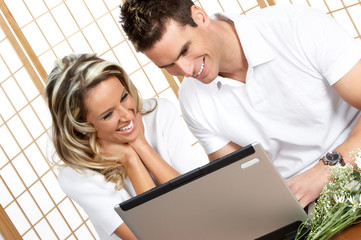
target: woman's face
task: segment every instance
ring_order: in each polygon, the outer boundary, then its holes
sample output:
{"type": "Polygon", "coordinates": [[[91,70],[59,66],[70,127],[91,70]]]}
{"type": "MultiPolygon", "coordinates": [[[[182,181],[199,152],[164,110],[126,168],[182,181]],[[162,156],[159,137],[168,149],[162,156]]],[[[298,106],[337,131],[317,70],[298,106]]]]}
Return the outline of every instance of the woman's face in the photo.
{"type": "Polygon", "coordinates": [[[140,114],[136,114],[136,104],[133,98],[126,90],[120,81],[116,77],[112,76],[100,83],[89,91],[85,99],[85,105],[88,111],[87,112],[86,120],[93,125],[96,131],[98,143],[102,146],[106,144],[116,144],[127,143],[134,140],[138,135],[136,120],[136,118],[141,118],[140,114]]]}

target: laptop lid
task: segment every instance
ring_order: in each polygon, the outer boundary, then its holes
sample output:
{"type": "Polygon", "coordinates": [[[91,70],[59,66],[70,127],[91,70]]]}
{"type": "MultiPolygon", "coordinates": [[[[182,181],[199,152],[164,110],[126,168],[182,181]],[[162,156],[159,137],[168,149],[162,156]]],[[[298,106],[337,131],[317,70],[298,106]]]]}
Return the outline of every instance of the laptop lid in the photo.
{"type": "Polygon", "coordinates": [[[170,181],[121,203],[115,206],[116,211],[135,235],[139,239],[153,240],[204,239],[210,240],[215,239],[256,239],[285,226],[298,221],[305,221],[307,215],[267,155],[260,143],[254,143],[232,153],[182,175],[170,181]]]}

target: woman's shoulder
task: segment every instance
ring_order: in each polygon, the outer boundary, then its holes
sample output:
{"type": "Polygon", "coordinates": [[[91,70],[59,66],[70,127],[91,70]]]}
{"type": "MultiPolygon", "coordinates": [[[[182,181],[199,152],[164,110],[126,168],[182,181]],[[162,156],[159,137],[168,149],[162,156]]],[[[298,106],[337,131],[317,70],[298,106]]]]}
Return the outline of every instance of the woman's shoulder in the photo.
{"type": "Polygon", "coordinates": [[[61,188],[67,195],[72,196],[75,194],[80,194],[85,191],[93,190],[97,188],[103,188],[110,184],[106,182],[104,176],[97,172],[89,169],[76,169],[69,166],[65,166],[59,169],[58,177],[58,181],[61,188]]]}
{"type": "Polygon", "coordinates": [[[170,100],[166,98],[158,98],[157,101],[158,105],[160,109],[161,110],[165,110],[176,109],[176,105],[170,100]]]}
{"type": "Polygon", "coordinates": [[[170,100],[166,98],[154,98],[152,99],[148,99],[144,101],[143,105],[145,110],[149,109],[153,109],[154,110],[149,113],[152,113],[157,116],[160,115],[160,116],[164,116],[168,114],[176,113],[177,112],[177,108],[175,104],[170,100]]]}
{"type": "Polygon", "coordinates": [[[154,98],[144,99],[143,102],[143,106],[144,110],[148,110],[153,108],[157,108],[159,106],[174,106],[174,103],[170,100],[169,99],[160,97],[161,98],[154,98]]]}
{"type": "Polygon", "coordinates": [[[61,166],[59,169],[59,171],[58,176],[59,180],[64,179],[81,179],[89,177],[89,176],[99,174],[99,173],[89,169],[81,168],[77,169],[69,166],[61,166]]]}
{"type": "Polygon", "coordinates": [[[155,136],[159,137],[164,136],[165,132],[169,132],[169,127],[174,124],[178,123],[181,115],[179,110],[177,109],[175,105],[171,100],[163,98],[157,98],[155,100],[157,104],[156,108],[151,112],[143,115],[143,121],[145,128],[145,130],[148,141],[151,141],[150,138],[156,138],[155,136]]]}

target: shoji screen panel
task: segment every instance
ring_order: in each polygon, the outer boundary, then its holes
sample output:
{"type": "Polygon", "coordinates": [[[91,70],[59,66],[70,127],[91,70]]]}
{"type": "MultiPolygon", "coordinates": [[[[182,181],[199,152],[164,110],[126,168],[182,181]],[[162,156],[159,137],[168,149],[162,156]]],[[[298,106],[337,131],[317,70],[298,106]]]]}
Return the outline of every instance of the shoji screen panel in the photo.
{"type": "MultiPolygon", "coordinates": [[[[122,31],[119,22],[119,8],[120,0],[1,0],[0,59],[0,203],[14,224],[23,239],[98,239],[87,216],[79,206],[64,195],[57,184],[56,175],[47,160],[52,156],[53,148],[49,140],[50,118],[42,96],[46,74],[52,69],[55,59],[74,52],[78,53],[93,52],[108,60],[119,62],[127,72],[144,97],[165,97],[171,100],[178,106],[177,95],[179,80],[161,71],[142,54],[136,52],[122,31]]],[[[206,9],[210,14],[220,11],[230,11],[245,14],[273,4],[273,1],[247,0],[197,0],[196,4],[206,9]]],[[[190,142],[200,157],[205,157],[204,151],[190,134],[190,142]]]]}
{"type": "Polygon", "coordinates": [[[272,0],[265,1],[263,0],[199,0],[197,1],[193,1],[199,6],[200,6],[206,10],[208,14],[211,14],[219,12],[230,12],[237,13],[246,14],[252,11],[269,6],[270,5],[274,5],[274,1],[272,0]]]}
{"type": "Polygon", "coordinates": [[[329,14],[336,19],[339,23],[343,25],[346,30],[353,36],[357,39],[361,41],[361,4],[360,0],[274,0],[278,4],[300,4],[310,6],[321,10],[329,14]]]}
{"type": "MultiPolygon", "coordinates": [[[[88,226],[87,216],[61,192],[56,180],[56,175],[52,170],[47,160],[51,146],[47,132],[51,124],[49,116],[41,94],[43,86],[40,76],[29,56],[29,51],[22,49],[22,44],[18,36],[19,32],[11,26],[11,20],[2,7],[0,41],[0,168],[0,202],[23,239],[65,239],[69,236],[78,236],[87,239],[95,238],[92,232],[92,225],[88,226]]],[[[18,15],[23,20],[27,19],[24,8],[24,4],[17,2],[18,11],[14,16],[18,15]]]]}

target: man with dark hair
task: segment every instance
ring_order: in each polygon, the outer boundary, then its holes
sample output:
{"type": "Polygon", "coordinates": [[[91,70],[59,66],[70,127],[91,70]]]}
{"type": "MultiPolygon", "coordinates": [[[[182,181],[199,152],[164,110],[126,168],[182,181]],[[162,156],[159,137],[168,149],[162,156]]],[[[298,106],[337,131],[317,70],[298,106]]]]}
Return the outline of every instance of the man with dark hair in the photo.
{"type": "Polygon", "coordinates": [[[165,68],[170,74],[185,76],[180,88],[180,103],[184,118],[192,132],[204,148],[210,160],[216,159],[252,142],[257,141],[261,143],[301,204],[305,206],[317,198],[328,178],[328,171],[325,165],[348,162],[354,164],[349,152],[361,147],[361,60],[361,44],[354,39],[336,22],[329,16],[315,9],[303,6],[275,6],[256,11],[246,16],[238,14],[216,14],[210,18],[202,8],[193,4],[192,0],[129,0],[124,3],[121,10],[123,28],[137,50],[142,52],[160,68],[165,68]]]}
{"type": "Polygon", "coordinates": [[[121,8],[121,16],[127,16],[122,18],[123,22],[122,26],[128,35],[129,39],[134,45],[136,50],[142,52],[151,48],[155,43],[161,39],[166,29],[166,24],[171,18],[182,26],[188,25],[193,27],[197,26],[189,12],[191,7],[194,3],[191,1],[176,1],[160,0],[156,2],[150,1],[126,1],[121,8]]]}

